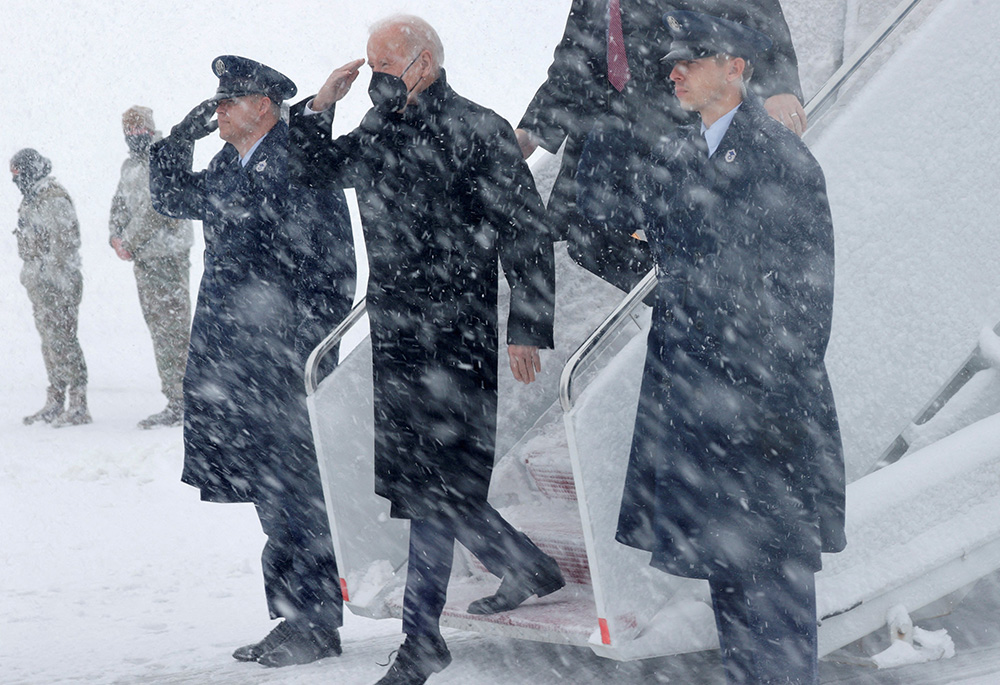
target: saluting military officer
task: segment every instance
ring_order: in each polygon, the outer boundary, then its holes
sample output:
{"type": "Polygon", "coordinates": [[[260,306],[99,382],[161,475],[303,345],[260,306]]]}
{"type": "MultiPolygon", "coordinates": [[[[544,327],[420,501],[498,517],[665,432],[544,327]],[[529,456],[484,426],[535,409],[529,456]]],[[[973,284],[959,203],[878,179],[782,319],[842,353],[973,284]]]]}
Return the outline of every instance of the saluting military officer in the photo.
{"type": "Polygon", "coordinates": [[[20,277],[31,301],[36,327],[41,337],[43,358],[48,378],[47,401],[42,409],[24,419],[26,425],[41,421],[57,426],[78,425],[92,422],[86,402],[87,368],[77,334],[83,283],[79,251],[80,229],[73,203],[66,189],[51,176],[51,162],[34,149],[26,148],[16,153],[10,161],[11,178],[23,195],[19,209],[16,235],[19,255],[23,261],[20,277]]]}
{"type": "Polygon", "coordinates": [[[159,136],[155,128],[152,109],[134,105],[123,114],[122,124],[129,155],[122,165],[120,180],[112,202],[109,223],[109,243],[121,259],[132,262],[142,312],[152,337],[154,354],[162,390],[168,401],[166,409],[139,422],[139,428],[181,425],[183,417],[183,395],[182,388],[191,320],[191,307],[189,290],[190,250],[193,240],[192,222],[163,216],[153,209],[149,189],[149,152],[152,144],[159,136]]]}
{"type": "Polygon", "coordinates": [[[327,190],[319,192],[290,185],[287,166],[287,126],[281,119],[281,103],[296,93],[296,85],[284,75],[254,60],[223,55],[212,62],[219,88],[213,97],[194,108],[163,140],[153,144],[150,156],[150,185],[154,208],[170,217],[203,220],[205,239],[204,269],[195,310],[184,387],[184,482],[200,489],[203,500],[218,502],[254,502],[267,540],[262,556],[265,590],[271,617],[284,619],[263,640],[235,650],[234,658],[273,667],[305,663],[341,653],[342,602],[328,519],[308,418],[302,373],[305,354],[348,313],[354,289],[354,253],[344,194],[327,190]],[[191,170],[194,144],[217,128],[226,145],[202,172],[191,170]]]}

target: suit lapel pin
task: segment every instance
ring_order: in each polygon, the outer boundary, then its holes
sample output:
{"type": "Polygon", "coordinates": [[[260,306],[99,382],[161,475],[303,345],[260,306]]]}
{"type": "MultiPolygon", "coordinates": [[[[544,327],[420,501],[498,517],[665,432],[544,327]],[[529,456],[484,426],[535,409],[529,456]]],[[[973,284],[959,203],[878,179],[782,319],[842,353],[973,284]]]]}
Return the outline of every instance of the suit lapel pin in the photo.
{"type": "Polygon", "coordinates": [[[737,153],[735,149],[731,149],[726,152],[725,156],[725,160],[728,164],[734,162],[737,156],[737,153]]]}

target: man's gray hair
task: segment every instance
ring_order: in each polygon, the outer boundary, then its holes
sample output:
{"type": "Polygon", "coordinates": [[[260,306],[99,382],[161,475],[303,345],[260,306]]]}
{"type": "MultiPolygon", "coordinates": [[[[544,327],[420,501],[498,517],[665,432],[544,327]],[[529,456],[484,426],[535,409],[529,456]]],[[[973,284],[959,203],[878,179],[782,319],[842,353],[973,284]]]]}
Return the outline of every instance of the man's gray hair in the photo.
{"type": "Polygon", "coordinates": [[[435,67],[442,67],[444,63],[444,47],[436,30],[427,22],[421,18],[413,15],[397,14],[380,20],[372,25],[369,29],[370,36],[389,28],[399,27],[407,42],[407,47],[412,49],[410,57],[415,58],[425,50],[430,52],[435,67]]]}

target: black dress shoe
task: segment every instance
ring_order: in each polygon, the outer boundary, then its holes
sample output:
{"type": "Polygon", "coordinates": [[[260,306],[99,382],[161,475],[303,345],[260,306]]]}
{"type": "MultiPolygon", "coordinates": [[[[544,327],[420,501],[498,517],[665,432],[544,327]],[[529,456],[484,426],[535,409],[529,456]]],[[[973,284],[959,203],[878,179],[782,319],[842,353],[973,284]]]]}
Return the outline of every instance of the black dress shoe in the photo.
{"type": "Polygon", "coordinates": [[[252,662],[257,660],[266,653],[278,647],[295,632],[291,625],[286,621],[282,621],[260,642],[244,646],[235,650],[232,655],[236,660],[246,662],[252,662]]]}
{"type": "Polygon", "coordinates": [[[310,663],[331,656],[339,656],[342,652],[341,643],[338,630],[333,628],[302,627],[279,645],[260,656],[257,660],[259,664],[271,668],[278,668],[293,665],[300,665],[310,663]]]}
{"type": "Polygon", "coordinates": [[[495,594],[472,602],[467,609],[468,614],[488,615],[512,610],[518,606],[533,595],[543,597],[565,587],[565,581],[556,561],[546,554],[544,559],[531,571],[507,575],[502,579],[500,586],[495,594]]]}
{"type": "Polygon", "coordinates": [[[386,675],[379,680],[375,685],[423,685],[431,674],[439,672],[449,665],[452,659],[446,644],[440,636],[415,636],[407,635],[386,675]]]}

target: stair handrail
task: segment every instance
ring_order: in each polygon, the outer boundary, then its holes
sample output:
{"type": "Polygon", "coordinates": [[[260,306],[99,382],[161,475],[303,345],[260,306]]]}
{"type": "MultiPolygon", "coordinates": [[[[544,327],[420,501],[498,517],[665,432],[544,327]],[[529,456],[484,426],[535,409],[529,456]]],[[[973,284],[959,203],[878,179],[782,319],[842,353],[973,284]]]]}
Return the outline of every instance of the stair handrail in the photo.
{"type": "Polygon", "coordinates": [[[642,301],[652,292],[657,282],[656,270],[652,269],[640,281],[568,359],[561,374],[559,396],[564,413],[572,409],[574,401],[572,386],[576,371],[584,361],[603,349],[611,335],[631,320],[631,315],[642,301]]]}
{"type": "Polygon", "coordinates": [[[319,366],[325,356],[337,347],[347,333],[359,322],[366,312],[366,298],[362,298],[352,309],[346,317],[314,348],[306,362],[304,376],[305,387],[307,396],[314,394],[318,387],[318,372],[319,366]]]}
{"type": "Polygon", "coordinates": [[[827,103],[835,97],[846,83],[919,4],[925,0],[902,0],[887,18],[855,51],[827,81],[824,85],[808,102],[803,108],[810,126],[805,135],[814,129],[814,117],[820,118],[827,103]]]}
{"type": "MultiPolygon", "coordinates": [[[[649,272],[568,359],[561,374],[559,395],[562,409],[568,413],[573,406],[572,384],[578,368],[588,359],[603,348],[606,340],[623,326],[637,306],[656,286],[655,270],[649,272]]],[[[890,15],[837,71],[829,78],[823,88],[807,102],[804,108],[812,131],[815,124],[814,120],[823,117],[825,105],[838,94],[840,90],[877,49],[900,25],[904,20],[923,0],[902,0],[890,15]]]]}

